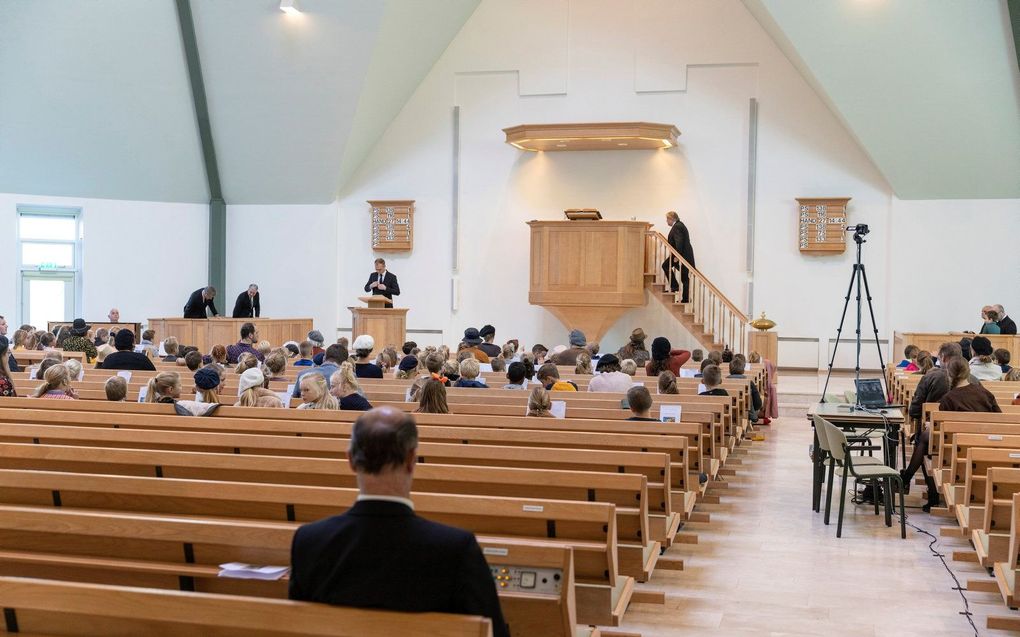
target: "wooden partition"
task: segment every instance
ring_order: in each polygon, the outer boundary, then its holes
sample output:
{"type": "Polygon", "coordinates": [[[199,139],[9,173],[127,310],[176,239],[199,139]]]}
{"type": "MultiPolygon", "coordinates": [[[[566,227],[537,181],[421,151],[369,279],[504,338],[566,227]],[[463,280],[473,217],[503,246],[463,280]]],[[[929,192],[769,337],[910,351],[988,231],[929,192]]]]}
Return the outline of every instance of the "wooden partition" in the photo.
{"type": "Polygon", "coordinates": [[[568,329],[581,329],[590,341],[599,341],[620,316],[628,309],[645,305],[644,282],[644,235],[650,226],[646,221],[531,221],[531,258],[529,303],[549,309],[568,329]]]}
{"type": "Polygon", "coordinates": [[[208,319],[156,318],[149,318],[149,327],[156,331],[156,342],[164,340],[167,336],[175,336],[181,344],[195,346],[204,354],[215,344],[229,345],[240,341],[240,327],[247,322],[253,322],[258,330],[261,339],[267,340],[276,345],[292,340],[299,342],[305,340],[313,324],[311,318],[290,318],[286,319],[254,318],[233,319],[220,317],[208,319]]]}
{"type": "MultiPolygon", "coordinates": [[[[889,361],[895,363],[902,360],[905,346],[912,344],[935,355],[943,342],[958,342],[964,338],[974,339],[978,334],[958,332],[932,333],[906,332],[894,332],[893,350],[890,354],[889,361]]],[[[1014,335],[1005,335],[983,334],[982,336],[989,338],[994,349],[1003,348],[1009,350],[1013,361],[1020,360],[1020,336],[1014,335]]]]}

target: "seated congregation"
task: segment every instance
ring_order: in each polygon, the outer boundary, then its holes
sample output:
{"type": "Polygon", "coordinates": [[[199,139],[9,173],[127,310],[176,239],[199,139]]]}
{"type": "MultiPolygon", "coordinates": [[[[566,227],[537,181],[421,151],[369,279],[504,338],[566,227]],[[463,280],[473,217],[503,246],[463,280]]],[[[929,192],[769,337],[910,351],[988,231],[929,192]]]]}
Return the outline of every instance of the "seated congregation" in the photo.
{"type": "Polygon", "coordinates": [[[391,611],[448,613],[486,618],[494,635],[611,635],[625,620],[631,602],[662,604],[662,595],[639,587],[660,571],[684,568],[670,547],[697,539],[686,523],[711,521],[697,506],[713,497],[714,481],[724,481],[726,460],[750,443],[755,424],[776,416],[770,363],[728,351],[676,350],[661,336],[646,350],[644,332],[637,329],[619,351],[603,354],[576,329],[563,346],[522,348],[515,339],[498,346],[492,326],[467,329],[457,346],[377,345],[368,334],[330,344],[314,329],[303,342],[267,343],[253,322],[242,326],[237,341],[201,352],[169,335],[123,329],[91,333],[85,321],[76,321],[66,334],[39,334],[28,324],[18,329],[17,347],[0,334],[0,481],[13,497],[0,502],[0,530],[27,539],[33,516],[71,515],[40,544],[13,539],[7,559],[0,556],[0,590],[5,575],[34,574],[68,582],[220,593],[391,611]],[[257,582],[224,577],[223,563],[252,561],[289,567],[278,581],[257,582]],[[522,591],[520,567],[557,578],[522,591]],[[173,539],[196,549],[185,562],[157,545],[173,539]],[[61,500],[62,507],[25,495],[40,487],[61,500]],[[113,543],[100,551],[86,536],[110,538],[113,543]],[[675,405],[677,418],[664,418],[659,409],[675,405]]]}

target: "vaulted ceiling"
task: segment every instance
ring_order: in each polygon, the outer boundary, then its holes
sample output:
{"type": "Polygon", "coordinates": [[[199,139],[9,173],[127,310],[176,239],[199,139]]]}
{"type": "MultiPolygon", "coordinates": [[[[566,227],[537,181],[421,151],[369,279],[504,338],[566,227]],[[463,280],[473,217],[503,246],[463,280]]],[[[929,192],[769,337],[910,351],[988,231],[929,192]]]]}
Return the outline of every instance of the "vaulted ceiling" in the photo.
{"type": "MultiPolygon", "coordinates": [[[[277,0],[191,0],[224,196],[228,203],[323,203],[332,201],[481,0],[298,0],[302,15],[284,16],[277,0]]],[[[1005,0],[742,0],[857,139],[901,198],[1020,198],[1020,78],[1005,0]]],[[[209,200],[174,0],[0,0],[0,192],[185,202],[209,200]]]]}
{"type": "Polygon", "coordinates": [[[746,5],[859,141],[901,199],[1020,198],[1020,72],[1006,0],[743,0],[746,5]]]}
{"type": "MultiPolygon", "coordinates": [[[[279,11],[279,0],[191,0],[224,198],[230,203],[322,203],[334,201],[342,180],[351,174],[476,7],[480,0],[299,0],[300,15],[288,16],[279,11]]],[[[0,192],[167,201],[202,202],[209,198],[175,5],[169,0],[0,0],[0,192]]]]}

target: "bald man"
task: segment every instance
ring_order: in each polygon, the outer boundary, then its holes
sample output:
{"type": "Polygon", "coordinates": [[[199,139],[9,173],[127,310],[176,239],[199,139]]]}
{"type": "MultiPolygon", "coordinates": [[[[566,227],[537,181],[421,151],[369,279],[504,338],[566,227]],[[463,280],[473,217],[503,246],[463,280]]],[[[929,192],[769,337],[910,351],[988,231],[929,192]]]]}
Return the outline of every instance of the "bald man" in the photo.
{"type": "Polygon", "coordinates": [[[120,323],[120,313],[118,308],[112,308],[108,314],[108,318],[109,322],[114,323],[120,323]]]}
{"type": "Polygon", "coordinates": [[[412,612],[438,612],[485,616],[492,620],[494,637],[509,637],[489,567],[472,533],[426,520],[416,515],[410,498],[418,444],[417,428],[412,415],[387,406],[367,411],[354,422],[347,461],[355,472],[360,493],[355,504],[345,513],[300,527],[293,538],[289,598],[338,605],[412,612]]]}
{"type": "Polygon", "coordinates": [[[1003,306],[1000,303],[993,306],[999,317],[998,324],[1000,328],[1000,333],[1004,335],[1017,335],[1017,328],[1016,324],[1006,313],[1003,306]]]}

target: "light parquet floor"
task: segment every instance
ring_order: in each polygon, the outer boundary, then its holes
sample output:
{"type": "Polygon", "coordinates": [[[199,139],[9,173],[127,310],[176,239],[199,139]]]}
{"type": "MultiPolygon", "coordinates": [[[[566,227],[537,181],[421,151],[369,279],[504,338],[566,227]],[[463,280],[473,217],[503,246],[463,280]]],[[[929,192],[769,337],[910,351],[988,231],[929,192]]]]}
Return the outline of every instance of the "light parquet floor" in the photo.
{"type": "MultiPolygon", "coordinates": [[[[651,581],[639,587],[666,591],[666,605],[633,604],[620,629],[639,632],[646,637],[690,635],[843,635],[886,637],[913,635],[933,637],[974,635],[962,614],[963,602],[949,574],[928,549],[930,539],[909,528],[906,541],[899,538],[898,520],[888,529],[870,507],[848,505],[842,539],[835,538],[835,505],[830,527],[810,508],[810,430],[804,418],[780,418],[765,428],[767,441],[753,443],[735,477],[728,477],[729,489],[719,491],[721,503],[698,505],[712,515],[710,524],[689,524],[686,530],[699,533],[699,545],[674,544],[669,553],[685,559],[685,572],[655,571],[651,581]]],[[[966,592],[976,626],[982,635],[1006,635],[985,629],[986,616],[1010,614],[997,594],[966,592]]],[[[970,547],[961,539],[941,538],[935,548],[946,554],[948,563],[965,586],[968,579],[989,577],[977,564],[951,561],[952,550],[970,547]]],[[[939,537],[938,527],[956,522],[924,514],[917,508],[908,510],[908,520],[939,537]]],[[[917,486],[907,504],[920,505],[917,486]]]]}

